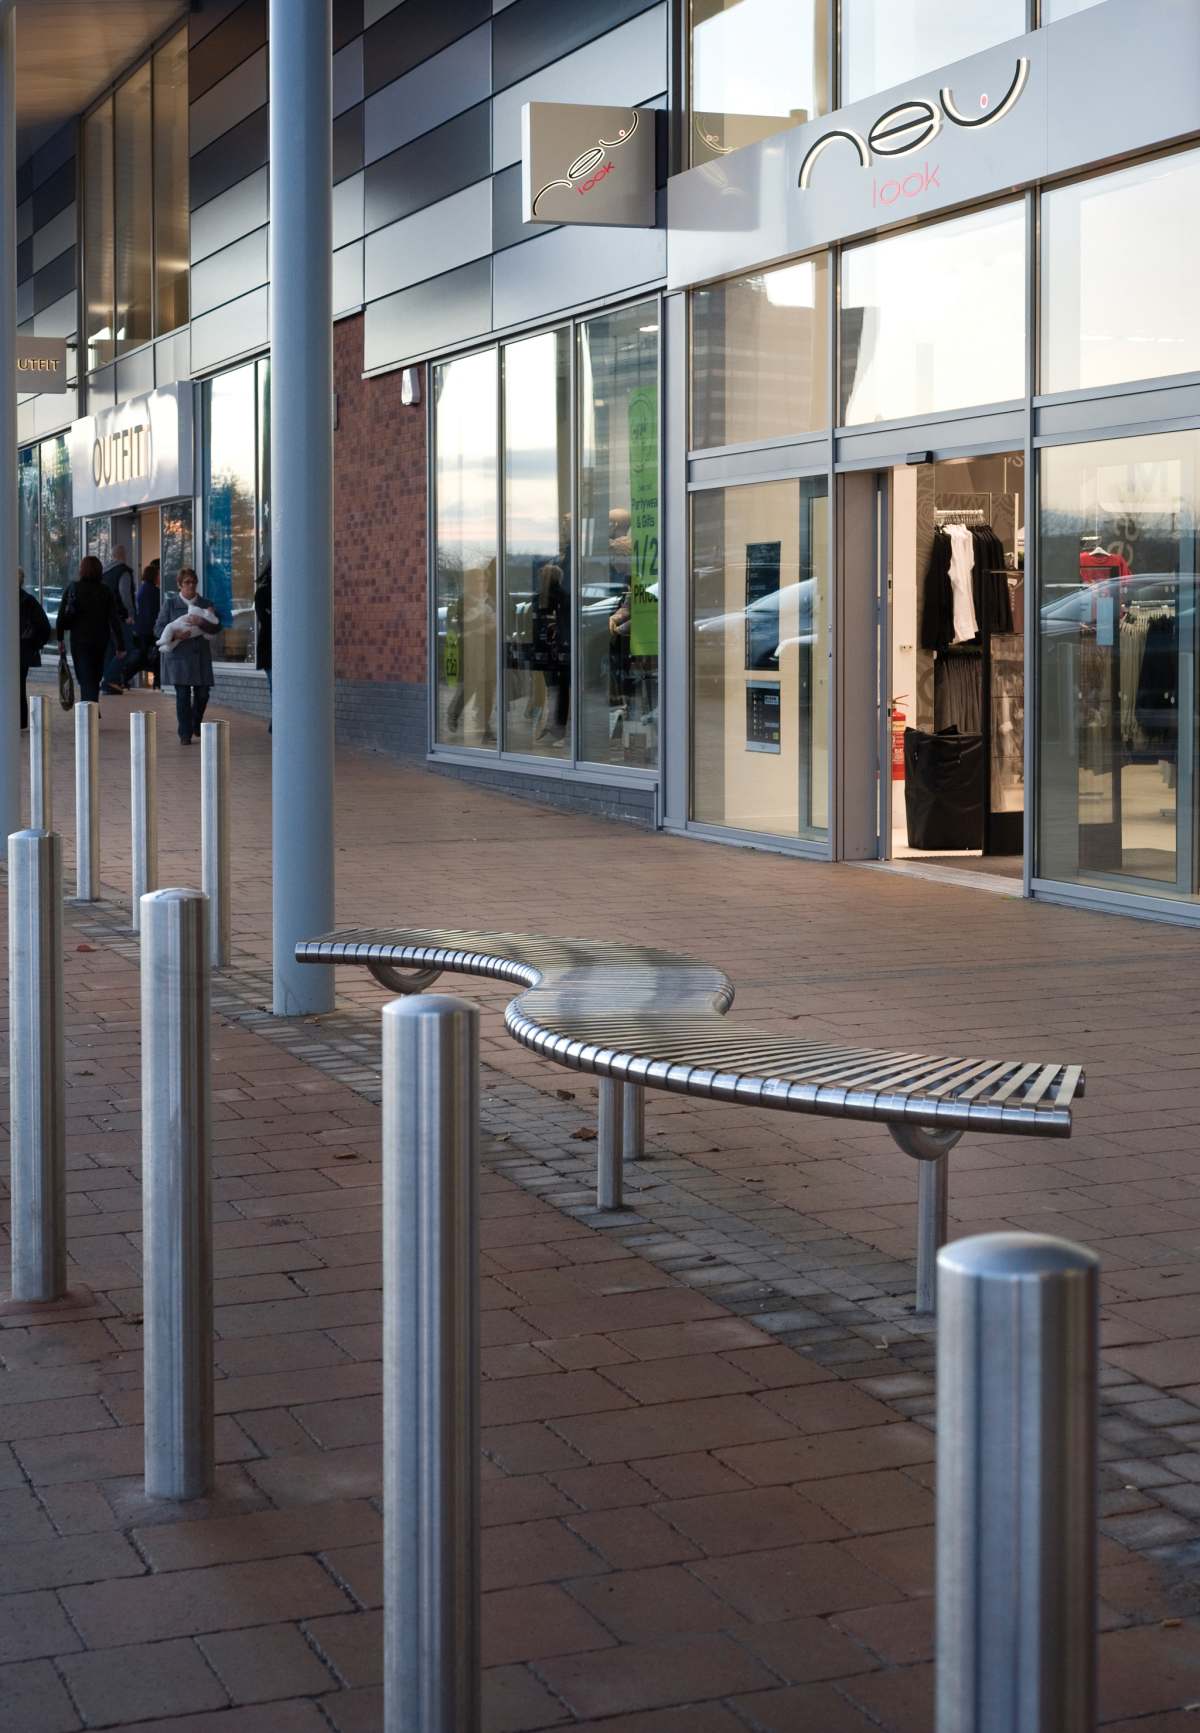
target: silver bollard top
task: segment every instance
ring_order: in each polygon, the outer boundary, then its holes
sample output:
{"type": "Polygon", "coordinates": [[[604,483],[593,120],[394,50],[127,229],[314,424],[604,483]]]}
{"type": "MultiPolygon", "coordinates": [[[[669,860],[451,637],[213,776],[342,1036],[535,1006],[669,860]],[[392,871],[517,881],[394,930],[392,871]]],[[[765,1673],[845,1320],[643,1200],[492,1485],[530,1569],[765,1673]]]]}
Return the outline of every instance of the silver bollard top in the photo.
{"type": "Polygon", "coordinates": [[[141,906],[188,902],[193,900],[208,901],[206,893],[198,889],[187,887],[166,887],[145,893],[140,898],[141,906]]]}
{"type": "Polygon", "coordinates": [[[477,1008],[469,1002],[456,996],[443,994],[412,994],[391,1000],[383,1007],[382,1015],[386,1017],[400,1017],[416,1019],[445,1017],[466,1012],[476,1012],[477,1008]]]}
{"type": "Polygon", "coordinates": [[[8,842],[10,843],[41,839],[53,834],[49,829],[38,827],[25,827],[9,834],[8,842]]]}
{"type": "Polygon", "coordinates": [[[1068,1240],[1052,1236],[1014,1231],[977,1235],[954,1241],[943,1247],[938,1254],[938,1269],[963,1275],[1013,1281],[1034,1281],[1061,1274],[1080,1273],[1099,1268],[1100,1260],[1095,1251],[1068,1240]]]}

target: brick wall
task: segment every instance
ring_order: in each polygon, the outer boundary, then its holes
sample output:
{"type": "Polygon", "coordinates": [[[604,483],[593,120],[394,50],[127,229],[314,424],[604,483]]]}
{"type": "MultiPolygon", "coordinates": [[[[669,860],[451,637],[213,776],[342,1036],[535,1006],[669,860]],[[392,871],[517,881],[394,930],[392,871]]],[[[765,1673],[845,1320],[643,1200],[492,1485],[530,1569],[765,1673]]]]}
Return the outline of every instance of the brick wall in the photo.
{"type": "Polygon", "coordinates": [[[334,328],[335,388],[338,400],[338,424],[335,439],[335,672],[340,681],[425,685],[427,618],[425,406],[401,405],[401,371],[363,379],[363,319],[360,315],[340,321],[334,328]]]}

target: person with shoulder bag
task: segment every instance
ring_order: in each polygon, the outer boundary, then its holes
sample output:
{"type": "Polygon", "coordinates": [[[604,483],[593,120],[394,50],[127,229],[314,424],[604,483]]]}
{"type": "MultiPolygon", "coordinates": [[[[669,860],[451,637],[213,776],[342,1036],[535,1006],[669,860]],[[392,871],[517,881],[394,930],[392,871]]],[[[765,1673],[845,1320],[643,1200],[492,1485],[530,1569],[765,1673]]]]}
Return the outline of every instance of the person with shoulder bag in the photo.
{"type": "Polygon", "coordinates": [[[210,602],[199,594],[197,572],[185,566],[179,573],[178,592],[166,597],[158,613],[156,628],[163,683],[175,687],[178,733],[181,744],[190,745],[199,732],[213,683],[212,657],[208,640],[221,630],[218,617],[210,602]]]}
{"type": "Polygon", "coordinates": [[[77,577],[64,592],[57,614],[55,631],[61,647],[68,638],[81,700],[98,703],[102,676],[111,638],[118,616],[112,593],[103,585],[100,561],[95,556],[86,556],[80,563],[77,577]]]}

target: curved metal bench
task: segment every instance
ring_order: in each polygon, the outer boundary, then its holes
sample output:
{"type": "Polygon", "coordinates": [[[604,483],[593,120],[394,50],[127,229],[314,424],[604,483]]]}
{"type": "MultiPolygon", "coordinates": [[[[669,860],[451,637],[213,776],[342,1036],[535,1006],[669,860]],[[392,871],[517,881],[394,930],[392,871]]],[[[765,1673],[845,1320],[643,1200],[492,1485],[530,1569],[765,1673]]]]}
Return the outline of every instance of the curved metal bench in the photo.
{"type": "Polygon", "coordinates": [[[643,1089],[647,1087],[782,1110],[881,1122],[919,1167],[918,1310],[934,1310],[936,1250],[946,1240],[948,1153],[966,1131],[1068,1138],[1072,1125],[1071,1102],[1085,1091],[1082,1067],[1055,1062],[935,1057],[911,1051],[882,1051],[787,1037],[726,1022],[735,991],[723,972],[693,959],[637,945],[499,932],[346,929],[299,943],[295,951],[300,962],[364,965],[384,988],[400,994],[423,991],[444,971],[503,979],[525,988],[505,1009],[505,1027],[520,1043],[562,1065],[598,1075],[600,1082],[597,1181],[599,1208],[621,1207],[623,1158],[642,1154],[643,1089]]]}

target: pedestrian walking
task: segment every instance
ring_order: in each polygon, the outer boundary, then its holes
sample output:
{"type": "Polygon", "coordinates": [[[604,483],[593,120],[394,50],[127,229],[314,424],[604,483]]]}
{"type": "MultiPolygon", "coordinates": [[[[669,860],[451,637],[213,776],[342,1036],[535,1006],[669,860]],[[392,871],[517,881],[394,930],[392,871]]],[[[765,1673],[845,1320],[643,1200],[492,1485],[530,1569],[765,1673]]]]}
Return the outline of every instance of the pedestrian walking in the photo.
{"type": "Polygon", "coordinates": [[[51,640],[53,632],[40,601],[25,587],[25,572],[18,566],[19,600],[20,672],[20,725],[22,732],[28,728],[27,676],[31,668],[40,665],[42,648],[51,640]]]}
{"type": "Polygon", "coordinates": [[[213,682],[212,658],[208,639],[220,630],[219,622],[210,602],[199,594],[198,576],[193,568],[183,566],[178,577],[178,592],[170,595],[162,602],[156,621],[156,634],[161,656],[162,681],[175,687],[178,735],[182,744],[188,745],[198,736],[213,682]]]}
{"type": "Polygon", "coordinates": [[[80,563],[77,577],[64,592],[57,614],[55,629],[60,647],[69,636],[70,651],[81,700],[98,702],[102,676],[118,617],[114,593],[103,583],[103,569],[96,556],[85,556],[80,563]]]}
{"type": "Polygon", "coordinates": [[[158,673],[158,660],[156,624],[161,604],[161,561],[156,558],[145,569],[136,594],[133,621],[138,667],[154,682],[158,673]]]}
{"type": "Polygon", "coordinates": [[[121,695],[132,675],[135,647],[133,625],[134,603],[134,574],[127,562],[125,545],[119,543],[113,552],[113,562],[102,572],[102,582],[113,598],[115,610],[111,649],[103,671],[101,690],[105,695],[121,695]]]}

